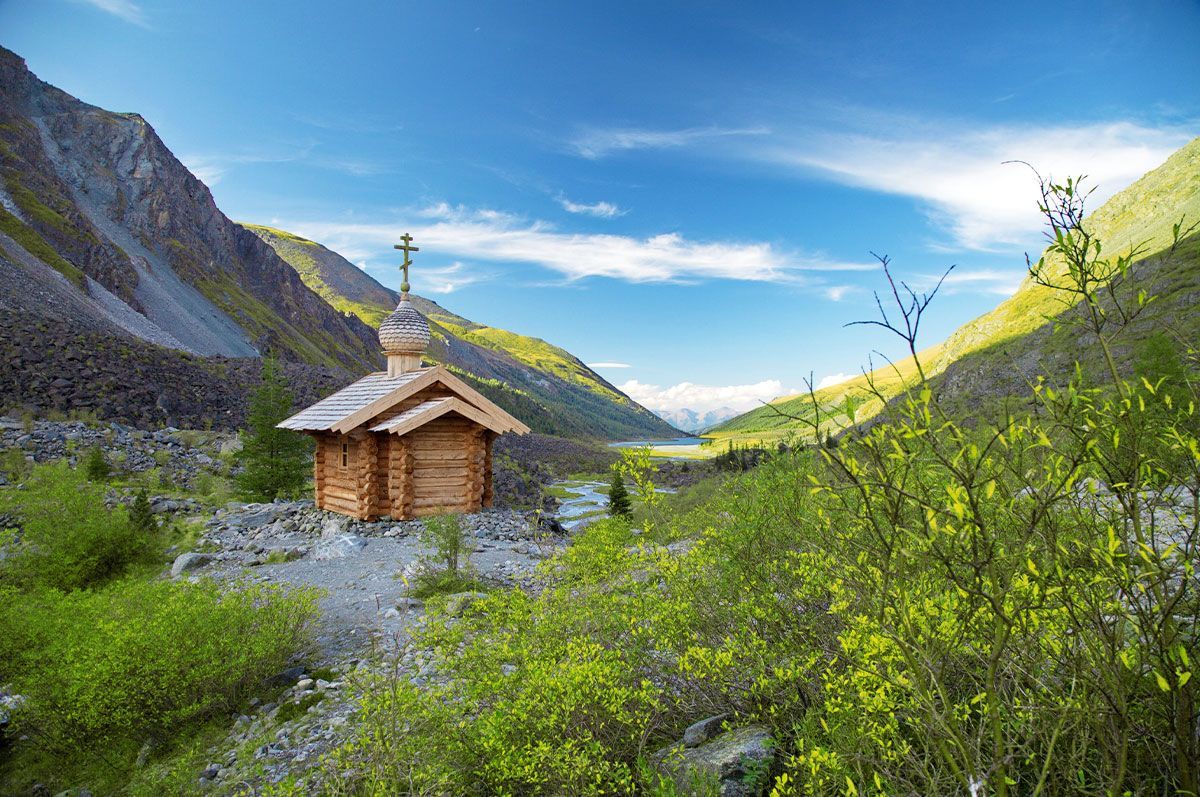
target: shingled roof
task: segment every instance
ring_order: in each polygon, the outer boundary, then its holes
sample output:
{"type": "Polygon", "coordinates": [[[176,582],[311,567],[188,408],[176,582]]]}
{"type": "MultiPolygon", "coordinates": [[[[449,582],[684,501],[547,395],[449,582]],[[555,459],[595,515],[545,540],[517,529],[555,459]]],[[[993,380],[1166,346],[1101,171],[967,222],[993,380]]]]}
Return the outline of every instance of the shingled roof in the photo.
{"type": "Polygon", "coordinates": [[[376,416],[424,388],[440,382],[457,396],[427,401],[370,430],[401,434],[449,411],[455,411],[498,433],[510,432],[527,433],[529,428],[452,374],[441,365],[407,372],[390,378],[386,372],[372,373],[278,424],[280,428],[309,432],[323,431],[345,433],[372,420],[376,416]],[[442,404],[449,399],[454,404],[442,404]]]}
{"type": "Polygon", "coordinates": [[[444,397],[426,401],[381,424],[371,427],[371,432],[388,432],[393,434],[402,435],[448,412],[454,412],[498,433],[502,433],[514,430],[481,410],[468,404],[459,398],[451,397],[444,397]]]}

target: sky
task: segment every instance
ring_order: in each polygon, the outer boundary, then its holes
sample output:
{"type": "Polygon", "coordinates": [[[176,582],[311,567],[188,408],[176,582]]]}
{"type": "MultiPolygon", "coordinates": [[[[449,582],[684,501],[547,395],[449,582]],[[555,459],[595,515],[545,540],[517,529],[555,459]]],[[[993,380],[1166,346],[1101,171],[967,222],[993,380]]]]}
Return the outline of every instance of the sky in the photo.
{"type": "Polygon", "coordinates": [[[1200,132],[1200,2],[812,3],[602,2],[538,3],[393,2],[84,0],[0,0],[0,43],[24,57],[36,75],[96,106],[142,114],[179,158],[211,188],[219,206],[231,218],[281,227],[328,245],[391,288],[401,281],[394,244],[405,231],[415,237],[413,290],[474,321],[545,339],[570,351],[651,409],[748,409],[772,397],[859,373],[873,351],[898,358],[901,348],[876,327],[844,325],[874,315],[872,292],[884,286],[874,254],[890,256],[895,273],[921,291],[955,265],[924,323],[922,345],[931,345],[1010,295],[1024,275],[1024,255],[1043,248],[1033,173],[1019,159],[1056,178],[1086,173],[1101,199],[1129,184],[1200,132]]]}

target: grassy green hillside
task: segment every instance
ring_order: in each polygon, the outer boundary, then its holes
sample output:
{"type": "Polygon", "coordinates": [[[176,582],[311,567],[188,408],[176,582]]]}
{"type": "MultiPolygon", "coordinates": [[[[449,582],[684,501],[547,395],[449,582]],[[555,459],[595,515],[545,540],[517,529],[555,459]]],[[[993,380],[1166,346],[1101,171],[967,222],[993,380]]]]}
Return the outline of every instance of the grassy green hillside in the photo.
{"type": "MultiPolygon", "coordinates": [[[[1187,239],[1170,258],[1162,251],[1172,243],[1172,227],[1184,217],[1191,222],[1200,221],[1200,138],[1174,153],[1165,163],[1104,203],[1084,222],[1112,257],[1135,248],[1143,255],[1133,272],[1136,283],[1158,297],[1141,319],[1129,328],[1116,351],[1125,363],[1153,325],[1169,318],[1171,327],[1186,343],[1200,343],[1200,316],[1194,309],[1200,298],[1200,237],[1187,239]]],[[[966,411],[977,410],[1020,391],[1026,379],[1039,373],[1060,374],[1071,365],[1079,348],[1075,330],[1050,323],[1069,309],[1062,292],[1037,284],[1027,277],[1016,293],[991,311],[961,327],[942,342],[918,354],[928,375],[941,375],[936,382],[942,397],[966,411]]],[[[786,416],[812,417],[810,396],[785,396],[716,427],[709,435],[720,441],[776,440],[806,432],[806,425],[786,416]]],[[[817,392],[816,398],[834,426],[844,425],[850,419],[836,410],[847,396],[864,396],[868,378],[863,376],[817,392]]],[[[916,369],[910,358],[870,374],[886,397],[896,396],[914,381],[916,369]]],[[[867,420],[882,409],[882,402],[872,398],[857,408],[856,421],[867,420]]]]}
{"type": "Polygon", "coordinates": [[[396,295],[358,269],[349,270],[338,268],[331,261],[336,254],[316,243],[289,232],[265,226],[239,222],[244,227],[257,235],[268,244],[297,271],[304,283],[337,310],[355,315],[370,326],[377,328],[396,303],[396,295]]]}
{"type": "MultiPolygon", "coordinates": [[[[676,430],[631,400],[570,353],[543,340],[476,323],[450,311],[431,300],[413,294],[412,303],[429,319],[433,340],[426,358],[445,364],[502,407],[526,421],[535,431],[563,436],[614,439],[675,436],[676,430]]],[[[267,243],[298,272],[305,284],[338,310],[355,315],[375,328],[395,306],[398,296],[329,248],[291,233],[260,225],[242,224],[267,243]]]]}

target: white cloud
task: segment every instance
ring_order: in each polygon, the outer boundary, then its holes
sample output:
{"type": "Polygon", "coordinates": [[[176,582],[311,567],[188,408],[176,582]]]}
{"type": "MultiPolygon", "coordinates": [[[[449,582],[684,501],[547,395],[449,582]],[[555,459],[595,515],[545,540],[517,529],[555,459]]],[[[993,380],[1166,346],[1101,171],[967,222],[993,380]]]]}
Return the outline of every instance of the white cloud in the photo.
{"type": "Polygon", "coordinates": [[[420,271],[421,283],[421,291],[426,293],[447,294],[466,286],[483,281],[488,278],[481,273],[468,271],[463,263],[457,261],[448,266],[437,268],[424,268],[420,271]]]}
{"type": "Polygon", "coordinates": [[[613,153],[633,150],[674,148],[733,137],[762,136],[771,132],[765,128],[724,128],[710,126],[670,130],[656,130],[633,128],[592,129],[580,134],[569,143],[576,154],[589,159],[598,159],[613,153]]]}
{"type": "Polygon", "coordinates": [[[829,286],[824,291],[825,296],[832,301],[837,302],[841,301],[847,294],[855,290],[853,286],[843,285],[829,286]]]}
{"type": "Polygon", "coordinates": [[[181,163],[195,176],[210,187],[220,182],[228,171],[237,165],[263,163],[283,163],[301,160],[311,151],[311,146],[298,151],[277,154],[257,153],[221,154],[204,154],[190,153],[177,156],[181,163]]]}
{"type": "Polygon", "coordinates": [[[837,374],[828,375],[819,380],[815,386],[814,390],[818,390],[836,385],[852,379],[855,375],[843,373],[835,373],[837,374]]]}
{"type": "Polygon", "coordinates": [[[490,209],[470,209],[441,203],[408,213],[408,220],[360,222],[288,222],[285,228],[322,243],[339,252],[388,251],[398,235],[407,229],[427,252],[437,252],[468,260],[536,264],[574,280],[590,277],[605,277],[633,282],[677,282],[719,278],[748,281],[811,284],[817,281],[807,272],[874,270],[874,264],[841,262],[781,251],[766,242],[720,241],[692,241],[673,231],[644,238],[610,234],[587,234],[560,231],[546,221],[528,221],[514,215],[490,209]],[[411,224],[414,218],[425,220],[423,224],[411,224]]]}
{"type": "MultiPolygon", "coordinates": [[[[942,291],[948,294],[952,294],[968,292],[993,294],[999,296],[1010,296],[1016,291],[1026,274],[1025,270],[1017,271],[1004,271],[992,269],[966,270],[955,269],[947,275],[943,283],[942,291]]],[[[938,278],[933,276],[926,276],[922,285],[922,290],[932,289],[938,278]]]]}
{"type": "Polygon", "coordinates": [[[684,382],[665,388],[632,380],[620,385],[619,389],[641,405],[653,411],[671,411],[683,409],[690,409],[703,413],[726,406],[742,413],[774,398],[788,393],[779,380],[771,379],[752,384],[723,386],[700,385],[684,382]]]}
{"type": "Polygon", "coordinates": [[[205,156],[191,155],[180,155],[179,159],[188,170],[203,183],[210,188],[218,184],[224,176],[228,168],[227,165],[205,156]]]}
{"type": "Polygon", "coordinates": [[[594,363],[588,363],[586,367],[593,369],[626,369],[632,367],[629,364],[617,362],[598,362],[594,363]]]}
{"type": "Polygon", "coordinates": [[[565,210],[571,213],[588,215],[600,218],[613,218],[623,215],[627,212],[621,209],[616,205],[602,200],[592,204],[580,204],[560,196],[557,201],[565,210]]]}
{"type": "Polygon", "coordinates": [[[212,154],[186,153],[176,157],[199,179],[211,188],[219,183],[225,175],[237,166],[246,164],[301,163],[358,177],[374,176],[388,172],[391,168],[381,163],[354,158],[346,158],[323,155],[317,152],[314,143],[275,152],[230,153],[212,154]]]}
{"type": "Polygon", "coordinates": [[[1090,185],[1099,186],[1091,201],[1092,208],[1158,164],[1194,136],[1194,131],[1175,127],[1152,127],[1126,121],[1074,125],[973,127],[894,121],[901,133],[827,134],[789,143],[774,143],[745,152],[748,156],[812,171],[844,184],[916,198],[926,204],[933,220],[946,229],[959,247],[981,250],[1006,245],[1027,244],[1042,226],[1036,207],[1037,185],[1033,174],[1026,166],[1002,162],[1023,159],[1044,174],[1060,180],[1086,173],[1090,185]]]}
{"type": "Polygon", "coordinates": [[[127,22],[143,27],[150,27],[140,6],[130,0],[75,0],[75,2],[86,4],[113,15],[127,22]]]}

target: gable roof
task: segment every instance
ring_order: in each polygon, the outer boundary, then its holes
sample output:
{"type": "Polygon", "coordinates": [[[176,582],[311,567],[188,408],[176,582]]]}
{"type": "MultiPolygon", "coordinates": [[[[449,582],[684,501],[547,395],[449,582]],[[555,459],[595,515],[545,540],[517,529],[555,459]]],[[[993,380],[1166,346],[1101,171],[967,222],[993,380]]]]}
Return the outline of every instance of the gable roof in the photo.
{"type": "Polygon", "coordinates": [[[444,397],[426,401],[389,420],[370,428],[371,432],[386,432],[397,435],[403,435],[442,415],[452,412],[459,414],[499,434],[511,430],[496,422],[494,418],[475,407],[456,397],[444,397]]]}
{"type": "MultiPolygon", "coordinates": [[[[368,375],[278,424],[278,427],[301,431],[327,431],[345,433],[368,422],[376,416],[423,389],[439,382],[454,393],[460,402],[487,417],[490,423],[471,418],[497,433],[507,432],[528,433],[529,428],[452,374],[444,366],[438,365],[433,367],[415,370],[390,378],[385,371],[368,375]]],[[[422,423],[437,416],[429,416],[422,423]]]]}

